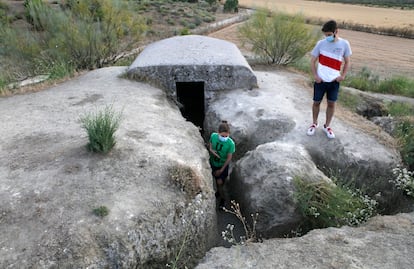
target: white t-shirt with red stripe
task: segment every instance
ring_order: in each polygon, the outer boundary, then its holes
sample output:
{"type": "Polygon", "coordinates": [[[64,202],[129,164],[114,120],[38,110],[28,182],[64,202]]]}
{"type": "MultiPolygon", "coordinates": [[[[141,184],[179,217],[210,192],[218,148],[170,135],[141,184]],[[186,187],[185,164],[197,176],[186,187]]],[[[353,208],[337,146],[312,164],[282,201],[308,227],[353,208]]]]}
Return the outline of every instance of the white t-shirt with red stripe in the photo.
{"type": "Polygon", "coordinates": [[[317,75],[325,82],[330,82],[336,79],[340,74],[341,67],[344,57],[349,57],[352,53],[350,45],[348,41],[344,39],[338,37],[334,42],[330,42],[324,39],[317,42],[311,53],[311,55],[319,59],[318,60],[317,75]]]}

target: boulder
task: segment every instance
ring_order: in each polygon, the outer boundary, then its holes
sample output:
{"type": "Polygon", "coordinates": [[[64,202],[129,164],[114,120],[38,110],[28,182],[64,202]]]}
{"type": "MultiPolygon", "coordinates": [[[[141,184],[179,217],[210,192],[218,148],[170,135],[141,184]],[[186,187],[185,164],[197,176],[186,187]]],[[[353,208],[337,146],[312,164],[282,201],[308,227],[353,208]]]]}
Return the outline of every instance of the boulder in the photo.
{"type": "Polygon", "coordinates": [[[358,228],[345,227],[314,230],[302,237],[282,239],[274,239],[266,240],[262,243],[255,243],[229,248],[218,247],[210,250],[202,261],[197,265],[195,269],[233,269],[240,268],[283,269],[287,268],[291,269],[314,268],[322,269],[341,268],[355,269],[360,268],[390,269],[397,268],[411,269],[414,262],[414,258],[412,254],[414,250],[414,213],[400,214],[394,216],[378,216],[373,218],[364,225],[358,228]]]}
{"type": "Polygon", "coordinates": [[[187,264],[191,266],[215,243],[217,231],[214,193],[207,151],[198,129],[182,117],[178,108],[168,100],[164,91],[141,83],[120,78],[126,71],[126,67],[112,67],[89,72],[77,78],[40,92],[14,96],[0,99],[0,112],[2,119],[0,136],[0,268],[165,268],[166,263],[173,262],[182,248],[181,255],[188,257],[187,264]],[[84,115],[109,107],[122,114],[121,124],[116,134],[116,145],[107,155],[92,153],[85,148],[88,140],[79,120],[84,115]],[[92,213],[101,208],[102,215],[92,213]]]}
{"type": "Polygon", "coordinates": [[[279,142],[273,142],[260,145],[254,150],[250,151],[236,163],[229,183],[232,195],[240,204],[244,209],[244,213],[247,217],[252,214],[258,213],[257,230],[258,234],[266,238],[279,237],[286,235],[299,226],[303,219],[297,208],[293,195],[295,190],[293,182],[294,178],[299,178],[307,182],[314,182],[323,181],[333,183],[321,171],[317,169],[310,156],[303,146],[279,142]]]}

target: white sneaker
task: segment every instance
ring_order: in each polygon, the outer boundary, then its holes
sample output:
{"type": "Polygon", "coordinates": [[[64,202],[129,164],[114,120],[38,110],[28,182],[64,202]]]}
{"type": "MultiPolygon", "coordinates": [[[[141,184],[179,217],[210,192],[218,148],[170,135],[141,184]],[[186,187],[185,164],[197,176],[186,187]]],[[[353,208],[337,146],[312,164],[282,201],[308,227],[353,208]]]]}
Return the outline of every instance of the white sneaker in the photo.
{"type": "Polygon", "coordinates": [[[332,139],[335,138],[335,134],[333,132],[332,128],[328,127],[326,127],[325,124],[323,129],[326,134],[328,138],[332,139]]]}
{"type": "Polygon", "coordinates": [[[315,125],[315,123],[313,124],[309,127],[307,131],[307,135],[311,136],[314,135],[315,132],[317,127],[318,127],[318,126],[317,122],[315,125]]]}

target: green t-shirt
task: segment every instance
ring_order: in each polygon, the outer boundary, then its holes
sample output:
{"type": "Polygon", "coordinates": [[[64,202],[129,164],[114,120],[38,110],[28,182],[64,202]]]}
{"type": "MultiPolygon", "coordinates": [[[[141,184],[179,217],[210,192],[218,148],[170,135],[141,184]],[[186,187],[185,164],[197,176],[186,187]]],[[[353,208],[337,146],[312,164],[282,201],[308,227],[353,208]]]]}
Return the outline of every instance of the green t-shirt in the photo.
{"type": "Polygon", "coordinates": [[[229,137],[225,142],[220,141],[218,133],[212,133],[210,139],[211,147],[220,157],[220,159],[218,158],[214,155],[210,153],[210,161],[213,166],[218,167],[222,167],[224,164],[226,160],[229,153],[233,154],[235,151],[235,144],[233,140],[229,137]]]}

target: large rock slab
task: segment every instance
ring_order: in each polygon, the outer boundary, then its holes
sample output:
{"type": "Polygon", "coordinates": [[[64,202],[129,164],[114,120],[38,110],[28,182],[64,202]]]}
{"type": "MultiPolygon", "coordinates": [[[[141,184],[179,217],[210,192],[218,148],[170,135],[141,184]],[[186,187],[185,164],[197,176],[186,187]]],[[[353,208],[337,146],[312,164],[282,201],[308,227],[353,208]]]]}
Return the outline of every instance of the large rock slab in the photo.
{"type": "Polygon", "coordinates": [[[177,107],[169,102],[164,91],[144,84],[119,78],[126,71],[126,67],[114,67],[93,71],[67,82],[44,91],[0,99],[1,122],[0,137],[0,268],[165,268],[165,264],[174,260],[184,241],[188,241],[182,254],[189,258],[190,266],[216,242],[216,218],[213,187],[207,152],[198,129],[182,117],[177,107]],[[81,116],[104,108],[109,105],[123,115],[120,127],[116,133],[117,143],[114,149],[107,155],[94,154],[86,151],[87,137],[78,120],[81,116]],[[181,191],[189,186],[175,184],[172,175],[187,175],[199,183],[201,193],[181,191]],[[102,219],[91,212],[100,205],[109,208],[109,214],[102,219]]]}
{"type": "Polygon", "coordinates": [[[412,254],[414,250],[414,213],[392,216],[379,216],[372,219],[366,224],[358,228],[345,227],[341,228],[331,228],[319,230],[314,230],[302,237],[285,239],[275,239],[267,240],[262,243],[251,244],[229,248],[212,248],[195,269],[234,269],[238,268],[285,269],[294,269],[311,268],[326,269],[337,268],[358,269],[362,268],[371,269],[392,269],[397,268],[406,269],[413,268],[414,258],[412,254]]]}

